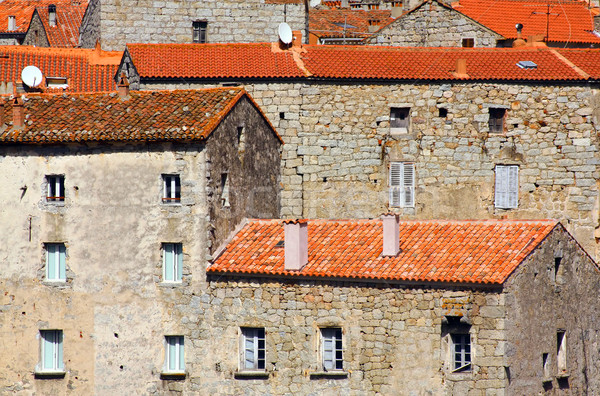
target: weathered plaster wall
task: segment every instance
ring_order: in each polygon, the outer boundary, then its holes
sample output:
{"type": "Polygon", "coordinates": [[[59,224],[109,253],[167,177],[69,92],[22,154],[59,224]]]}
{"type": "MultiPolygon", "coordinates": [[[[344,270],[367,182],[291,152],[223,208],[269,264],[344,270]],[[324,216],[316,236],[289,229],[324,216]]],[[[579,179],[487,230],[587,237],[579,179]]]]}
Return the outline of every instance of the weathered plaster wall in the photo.
{"type": "Polygon", "coordinates": [[[462,47],[462,38],[475,38],[475,47],[496,47],[496,41],[502,37],[460,13],[442,6],[434,1],[430,1],[414,11],[399,18],[364,41],[371,45],[401,46],[446,47],[462,47]]]}
{"type": "Polygon", "coordinates": [[[502,395],[505,382],[502,357],[504,342],[495,329],[502,329],[503,319],[494,315],[504,296],[495,292],[488,293],[475,291],[334,282],[245,280],[217,276],[210,279],[207,294],[197,298],[205,314],[201,322],[189,324],[187,333],[198,333],[201,339],[195,342],[190,364],[189,382],[184,389],[194,390],[201,389],[207,394],[377,394],[482,395],[487,394],[502,395]],[[466,312],[474,312],[472,328],[474,369],[472,373],[450,374],[446,370],[447,345],[442,334],[442,317],[448,312],[442,308],[444,299],[468,301],[463,307],[466,312]],[[233,378],[239,367],[239,326],[264,327],[266,332],[266,359],[269,378],[261,380],[242,380],[233,378]],[[312,379],[309,373],[321,371],[318,355],[319,343],[319,327],[334,326],[343,328],[344,368],[349,373],[346,379],[312,379]]]}
{"type": "Polygon", "coordinates": [[[29,24],[29,28],[23,40],[22,45],[26,45],[42,47],[48,47],[50,46],[46,32],[39,15],[36,11],[33,16],[29,24]]]}
{"type": "Polygon", "coordinates": [[[244,218],[280,218],[280,179],[281,143],[266,120],[257,113],[257,109],[247,98],[243,98],[227,116],[209,138],[206,145],[207,173],[207,196],[210,218],[209,238],[212,250],[220,246],[244,218]],[[224,203],[222,181],[222,174],[227,174],[228,202],[224,203]],[[243,128],[240,136],[238,128],[243,128]]]}
{"type": "Polygon", "coordinates": [[[508,390],[508,394],[530,394],[546,392],[551,395],[579,395],[594,394],[600,387],[600,373],[596,364],[600,359],[600,331],[597,326],[600,321],[600,311],[597,300],[600,293],[600,272],[595,264],[573,243],[565,232],[560,229],[548,237],[543,243],[510,278],[505,289],[507,318],[506,322],[507,340],[506,359],[512,378],[508,390]],[[559,372],[557,365],[557,330],[566,331],[567,358],[566,373],[559,372]],[[544,372],[542,356],[545,352],[549,356],[548,371],[544,372]],[[558,272],[555,276],[555,257],[562,257],[558,272]]]}
{"type": "Polygon", "coordinates": [[[23,389],[22,394],[135,394],[149,387],[161,387],[159,374],[163,364],[164,335],[177,331],[179,320],[174,320],[173,309],[180,304],[186,305],[190,282],[204,280],[207,206],[203,147],[197,144],[177,145],[166,144],[138,145],[117,144],[112,146],[24,147],[1,147],[0,178],[5,187],[1,197],[0,223],[6,225],[1,244],[6,247],[0,253],[3,264],[0,327],[2,374],[0,378],[0,394],[23,389]],[[64,360],[67,373],[64,379],[38,380],[32,375],[39,358],[39,341],[37,337],[39,329],[62,329],[64,333],[64,360]],[[65,242],[67,250],[67,283],[57,286],[44,282],[44,242],[65,242]],[[184,279],[182,285],[173,287],[161,284],[162,272],[161,242],[181,242],[183,246],[184,279]],[[181,174],[182,202],[178,207],[161,204],[162,173],[181,174]],[[47,174],[65,174],[66,200],[62,206],[45,203],[44,181],[47,174]]]}
{"type": "MultiPolygon", "coordinates": [[[[436,219],[508,218],[521,219],[553,218],[561,220],[588,252],[598,258],[596,238],[598,234],[598,144],[596,120],[599,107],[597,89],[587,86],[480,83],[444,84],[412,83],[400,84],[352,84],[311,82],[307,83],[249,83],[244,86],[264,110],[285,141],[283,149],[281,211],[283,217],[357,218],[378,216],[388,211],[388,165],[390,161],[408,161],[416,163],[416,185],[415,208],[397,209],[405,218],[436,219]],[[519,205],[517,209],[503,210],[494,207],[494,169],[497,164],[519,165],[519,205]],[[389,128],[390,107],[411,107],[411,134],[404,136],[391,136],[389,128]],[[500,134],[488,133],[489,107],[506,107],[505,132],[500,134]],[[447,108],[448,116],[440,117],[438,108],[447,108]]],[[[200,87],[204,84],[153,84],[142,82],[141,89],[159,89],[179,87],[200,87]]]]}
{"type": "Polygon", "coordinates": [[[208,21],[207,41],[212,43],[223,42],[272,42],[278,40],[277,29],[279,24],[285,21],[295,30],[305,30],[305,18],[304,3],[297,1],[284,1],[252,0],[243,2],[229,1],[225,2],[212,0],[199,2],[187,0],[179,1],[128,0],[98,0],[98,4],[90,3],[94,8],[89,10],[81,30],[82,36],[81,44],[85,47],[93,47],[97,38],[101,39],[103,48],[109,50],[123,50],[126,43],[192,43],[192,22],[199,20],[208,21]],[[85,31],[84,26],[89,26],[91,32],[85,31]],[[101,16],[91,15],[98,12],[101,16]],[[99,36],[97,26],[99,20],[99,36]]]}

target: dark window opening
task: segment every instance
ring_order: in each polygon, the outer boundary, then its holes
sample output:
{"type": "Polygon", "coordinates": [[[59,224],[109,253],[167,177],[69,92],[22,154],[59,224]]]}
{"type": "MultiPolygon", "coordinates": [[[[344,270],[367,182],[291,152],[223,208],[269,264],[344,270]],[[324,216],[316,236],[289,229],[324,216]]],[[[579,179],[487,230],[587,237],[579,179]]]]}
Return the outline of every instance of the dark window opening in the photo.
{"type": "Polygon", "coordinates": [[[439,108],[439,117],[444,118],[446,118],[448,114],[448,110],[445,108],[439,108]]]}
{"type": "Polygon", "coordinates": [[[463,38],[462,41],[462,47],[467,48],[473,48],[474,46],[474,38],[463,38]]]}
{"type": "Polygon", "coordinates": [[[489,128],[490,132],[495,133],[502,133],[504,130],[504,118],[506,113],[506,109],[502,108],[489,108],[489,128]]]}
{"type": "Polygon", "coordinates": [[[206,43],[207,41],[207,24],[209,24],[205,21],[194,21],[193,24],[193,42],[196,43],[206,43]]]}

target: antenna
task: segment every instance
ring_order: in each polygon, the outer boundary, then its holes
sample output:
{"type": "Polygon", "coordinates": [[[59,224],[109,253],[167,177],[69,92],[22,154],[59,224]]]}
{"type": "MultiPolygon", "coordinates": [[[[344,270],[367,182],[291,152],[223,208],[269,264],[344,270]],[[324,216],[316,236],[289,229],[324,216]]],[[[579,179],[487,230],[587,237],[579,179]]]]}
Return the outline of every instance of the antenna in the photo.
{"type": "Polygon", "coordinates": [[[293,39],[292,31],[290,27],[287,23],[283,22],[279,25],[278,32],[280,41],[285,44],[288,45],[292,43],[292,37],[293,39]]]}
{"type": "Polygon", "coordinates": [[[35,66],[31,65],[23,69],[21,74],[21,78],[24,84],[31,88],[35,88],[41,84],[43,77],[41,70],[35,66]]]}

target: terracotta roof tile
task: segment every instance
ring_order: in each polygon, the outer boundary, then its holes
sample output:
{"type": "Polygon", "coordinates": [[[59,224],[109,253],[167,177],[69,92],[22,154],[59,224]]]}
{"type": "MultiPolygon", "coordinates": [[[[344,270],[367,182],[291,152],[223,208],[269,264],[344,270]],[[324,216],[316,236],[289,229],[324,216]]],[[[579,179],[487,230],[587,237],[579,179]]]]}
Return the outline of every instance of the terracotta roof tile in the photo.
{"type": "Polygon", "coordinates": [[[87,7],[87,2],[79,5],[57,5],[56,10],[56,17],[57,21],[55,26],[49,26],[48,7],[38,7],[36,10],[43,24],[51,47],[76,48],[79,44],[79,31],[81,23],[87,7]]]}
{"type": "Polygon", "coordinates": [[[166,141],[190,141],[206,139],[240,98],[246,96],[254,103],[242,88],[215,88],[202,90],[152,91],[131,91],[128,98],[124,100],[115,93],[59,94],[34,94],[25,96],[24,104],[25,114],[25,125],[21,129],[12,127],[12,101],[6,96],[1,99],[7,125],[0,127],[0,143],[47,144],[69,142],[126,141],[139,142],[166,141]]]}
{"type": "Polygon", "coordinates": [[[74,2],[71,0],[5,0],[0,3],[0,33],[26,33],[28,29],[33,13],[36,8],[47,7],[51,4],[57,5],[57,8],[61,6],[69,6],[75,4],[87,5],[87,2],[74,2]],[[17,29],[12,31],[8,30],[8,16],[15,16],[17,29]]]}
{"type": "Polygon", "coordinates": [[[587,2],[579,1],[562,1],[550,0],[546,1],[516,0],[496,0],[492,2],[485,0],[461,0],[452,4],[454,8],[505,37],[513,39],[517,37],[516,24],[521,23],[524,27],[522,32],[524,38],[533,35],[546,35],[547,24],[549,41],[580,43],[600,43],[600,38],[592,33],[594,29],[593,16],[598,11],[589,9],[587,2]],[[550,9],[548,13],[548,4],[550,9]]]}
{"type": "Polygon", "coordinates": [[[588,76],[579,73],[561,59],[554,50],[545,48],[540,49],[530,48],[519,49],[505,48],[438,48],[359,46],[304,45],[302,51],[272,51],[272,45],[267,43],[254,44],[128,44],[127,49],[141,78],[196,78],[200,79],[223,78],[255,79],[305,77],[335,79],[371,79],[394,80],[412,79],[427,80],[496,80],[551,81],[587,80],[588,76]],[[455,75],[457,59],[467,59],[467,77],[455,75]],[[537,69],[522,69],[516,65],[521,61],[532,61],[537,64],[537,69]]]}
{"type": "Polygon", "coordinates": [[[600,80],[600,50],[596,49],[561,49],[556,51],[558,52],[583,71],[591,76],[592,79],[600,80]]]}
{"type": "Polygon", "coordinates": [[[370,21],[377,21],[376,25],[383,25],[389,23],[394,20],[391,16],[391,10],[373,10],[369,11],[363,10],[341,9],[333,9],[329,10],[311,10],[309,14],[309,32],[320,38],[331,37],[350,37],[363,38],[374,34],[369,31],[370,21]],[[343,29],[344,24],[348,27],[343,29]]]}
{"type": "Polygon", "coordinates": [[[21,81],[21,73],[24,68],[29,65],[37,66],[46,77],[66,77],[69,86],[67,91],[78,92],[109,91],[115,88],[114,76],[118,66],[118,61],[123,52],[111,52],[85,49],[40,48],[25,46],[0,46],[0,82],[13,82],[21,81]]]}
{"type": "Polygon", "coordinates": [[[401,252],[395,257],[381,257],[382,247],[382,226],[380,220],[312,220],[308,221],[309,255],[308,263],[301,271],[285,271],[284,266],[284,248],[274,246],[285,238],[282,220],[249,220],[247,224],[233,237],[224,250],[207,269],[207,273],[219,273],[314,277],[335,277],[351,279],[373,279],[398,281],[502,284],[516,268],[544,239],[559,223],[551,220],[523,221],[400,221],[400,242],[401,252]]]}

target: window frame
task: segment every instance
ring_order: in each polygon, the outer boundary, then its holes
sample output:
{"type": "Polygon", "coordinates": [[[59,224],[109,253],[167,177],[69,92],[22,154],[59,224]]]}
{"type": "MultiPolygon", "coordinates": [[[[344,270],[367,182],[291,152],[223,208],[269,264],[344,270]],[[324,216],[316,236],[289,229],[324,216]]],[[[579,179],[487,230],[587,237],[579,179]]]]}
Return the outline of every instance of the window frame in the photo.
{"type": "Polygon", "coordinates": [[[162,203],[169,205],[176,205],[181,203],[181,179],[179,174],[163,174],[162,177],[163,188],[162,189],[162,203]]]}
{"type": "Polygon", "coordinates": [[[163,369],[163,374],[172,375],[178,375],[185,374],[185,337],[182,335],[166,335],[164,339],[165,351],[165,359],[163,369]],[[174,366],[173,370],[170,366],[174,366]]]}
{"type": "Polygon", "coordinates": [[[464,48],[474,48],[475,46],[475,37],[461,37],[461,47],[464,48]],[[469,43],[469,42],[473,45],[469,46],[465,46],[465,42],[469,43]]]}
{"type": "Polygon", "coordinates": [[[390,162],[388,176],[389,198],[389,207],[412,208],[415,206],[416,167],[414,162],[395,162],[390,162]]]}
{"type": "Polygon", "coordinates": [[[506,117],[507,109],[499,107],[489,107],[488,111],[489,115],[488,124],[490,134],[491,133],[495,133],[499,134],[504,133],[505,125],[504,121],[506,117]]]}
{"type": "Polygon", "coordinates": [[[204,20],[197,20],[192,22],[192,43],[207,43],[207,32],[208,22],[204,20]]]}
{"type": "Polygon", "coordinates": [[[344,370],[344,359],[343,336],[343,332],[341,327],[322,327],[320,330],[320,363],[324,372],[335,371],[340,372],[344,370]],[[331,348],[327,345],[331,343],[331,348]],[[331,354],[331,359],[329,359],[329,354],[331,354]]]}
{"type": "Polygon", "coordinates": [[[162,255],[162,279],[163,283],[177,284],[183,282],[183,254],[182,243],[164,242],[161,247],[162,255]],[[168,263],[170,253],[172,259],[168,263]],[[168,276],[170,272],[173,276],[168,276]]]}
{"type": "Polygon", "coordinates": [[[40,361],[36,369],[36,373],[45,374],[43,373],[50,374],[55,373],[59,374],[65,372],[63,349],[63,342],[64,336],[62,330],[55,329],[39,330],[40,340],[40,361]],[[51,365],[45,365],[50,361],[51,365]]]}
{"type": "Polygon", "coordinates": [[[66,247],[64,243],[59,243],[53,242],[51,243],[44,243],[44,248],[46,257],[45,270],[45,281],[52,282],[66,282],[66,247]],[[53,271],[51,271],[51,267],[53,267],[53,271]],[[58,266],[57,263],[57,257],[58,259],[58,266]]]}
{"type": "Polygon", "coordinates": [[[390,134],[394,135],[398,135],[407,134],[410,132],[411,120],[411,107],[407,106],[390,107],[390,119],[389,123],[390,129],[390,134]],[[399,119],[398,116],[402,116],[399,119]]]}
{"type": "Polygon", "coordinates": [[[496,164],[494,171],[495,180],[494,183],[494,206],[498,209],[518,209],[519,193],[519,165],[514,165],[496,164]]]}
{"type": "Polygon", "coordinates": [[[65,201],[65,176],[58,174],[51,174],[45,176],[46,184],[46,203],[60,203],[65,201]]]}
{"type": "Polygon", "coordinates": [[[264,327],[240,327],[240,362],[239,371],[244,372],[266,372],[266,332],[264,327]],[[252,353],[249,360],[249,356],[248,341],[252,340],[252,353]],[[248,362],[251,362],[252,367],[248,367],[248,362]]]}
{"type": "Polygon", "coordinates": [[[457,332],[455,333],[450,333],[451,351],[452,356],[451,363],[451,372],[454,373],[472,372],[472,349],[470,333],[457,332]],[[456,358],[458,354],[459,359],[456,358]]]}

